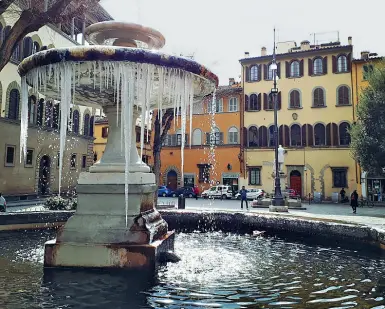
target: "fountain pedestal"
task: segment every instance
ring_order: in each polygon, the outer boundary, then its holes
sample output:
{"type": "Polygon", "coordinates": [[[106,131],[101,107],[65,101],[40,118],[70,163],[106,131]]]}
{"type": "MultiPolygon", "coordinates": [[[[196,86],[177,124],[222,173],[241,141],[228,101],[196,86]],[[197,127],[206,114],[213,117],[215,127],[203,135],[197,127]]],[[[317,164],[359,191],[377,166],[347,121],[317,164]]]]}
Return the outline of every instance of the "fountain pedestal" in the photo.
{"type": "Polygon", "coordinates": [[[44,262],[46,267],[113,267],[136,268],[151,268],[155,267],[158,255],[167,251],[174,251],[174,231],[168,232],[168,226],[154,206],[154,195],[157,190],[154,173],[149,173],[149,167],[143,163],[138,154],[135,144],[136,135],[134,133],[132,143],[128,177],[128,207],[126,211],[125,188],[125,160],[120,147],[121,129],[116,123],[116,108],[105,108],[109,121],[109,136],[106,148],[101,160],[91,168],[89,172],[81,173],[77,184],[78,207],[76,212],[58,233],[56,240],[46,242],[44,262]]]}

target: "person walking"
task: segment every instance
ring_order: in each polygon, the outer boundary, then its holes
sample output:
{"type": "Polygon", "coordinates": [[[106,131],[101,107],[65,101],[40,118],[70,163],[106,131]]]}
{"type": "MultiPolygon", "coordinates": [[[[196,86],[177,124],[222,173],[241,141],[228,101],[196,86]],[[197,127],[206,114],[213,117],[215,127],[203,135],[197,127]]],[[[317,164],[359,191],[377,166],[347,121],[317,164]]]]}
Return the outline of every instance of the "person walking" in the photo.
{"type": "Polygon", "coordinates": [[[245,188],[245,186],[242,186],[242,189],[240,190],[241,200],[241,209],[243,209],[243,204],[245,201],[246,205],[246,209],[248,210],[247,192],[248,192],[245,188]]]}
{"type": "Polygon", "coordinates": [[[356,209],[358,206],[358,194],[356,190],[355,189],[351,195],[351,206],[353,210],[353,213],[356,214],[356,209]]]}
{"type": "Polygon", "coordinates": [[[345,202],[346,192],[343,187],[340,192],[341,199],[341,203],[344,203],[345,202]]]}
{"type": "Polygon", "coordinates": [[[6,212],[6,201],[4,197],[3,198],[2,193],[0,193],[0,212],[6,212]]]}
{"type": "Polygon", "coordinates": [[[196,200],[198,200],[199,190],[198,186],[196,184],[193,189],[193,191],[195,195],[196,200]]]}

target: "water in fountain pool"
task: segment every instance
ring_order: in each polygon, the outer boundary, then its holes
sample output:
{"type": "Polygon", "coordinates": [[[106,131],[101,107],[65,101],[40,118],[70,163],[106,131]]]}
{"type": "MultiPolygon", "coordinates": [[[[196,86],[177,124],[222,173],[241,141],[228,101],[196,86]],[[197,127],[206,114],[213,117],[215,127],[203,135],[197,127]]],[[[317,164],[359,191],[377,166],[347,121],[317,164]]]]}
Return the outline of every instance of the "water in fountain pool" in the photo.
{"type": "Polygon", "coordinates": [[[333,248],[306,244],[274,237],[264,238],[257,238],[232,234],[212,233],[177,234],[174,251],[183,258],[180,263],[161,266],[156,277],[147,276],[142,273],[133,278],[123,270],[46,270],[42,273],[43,243],[54,235],[53,232],[13,232],[0,234],[1,265],[0,282],[0,308],[182,308],[370,308],[381,309],[385,308],[385,260],[377,255],[350,249],[333,248]]]}

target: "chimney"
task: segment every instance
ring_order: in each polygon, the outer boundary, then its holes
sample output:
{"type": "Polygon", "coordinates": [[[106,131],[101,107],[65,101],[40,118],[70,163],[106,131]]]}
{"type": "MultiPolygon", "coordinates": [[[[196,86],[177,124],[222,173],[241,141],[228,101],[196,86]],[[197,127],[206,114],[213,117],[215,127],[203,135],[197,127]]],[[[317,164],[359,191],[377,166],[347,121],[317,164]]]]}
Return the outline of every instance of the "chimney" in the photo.
{"type": "Polygon", "coordinates": [[[245,58],[249,58],[249,52],[244,52],[244,56],[245,58]]]}
{"type": "Polygon", "coordinates": [[[229,78],[229,86],[231,86],[235,84],[235,79],[233,78],[229,78]]]}
{"type": "Polygon", "coordinates": [[[348,39],[348,45],[353,45],[352,42],[352,36],[349,36],[348,39]]]}
{"type": "Polygon", "coordinates": [[[361,54],[361,59],[364,60],[368,60],[369,58],[369,51],[362,51],[361,54]]]}
{"type": "Polygon", "coordinates": [[[261,50],[261,56],[266,56],[267,55],[267,51],[266,47],[262,47],[261,50]]]}
{"type": "Polygon", "coordinates": [[[305,40],[301,42],[301,50],[310,50],[310,42],[307,40],[305,40]]]}

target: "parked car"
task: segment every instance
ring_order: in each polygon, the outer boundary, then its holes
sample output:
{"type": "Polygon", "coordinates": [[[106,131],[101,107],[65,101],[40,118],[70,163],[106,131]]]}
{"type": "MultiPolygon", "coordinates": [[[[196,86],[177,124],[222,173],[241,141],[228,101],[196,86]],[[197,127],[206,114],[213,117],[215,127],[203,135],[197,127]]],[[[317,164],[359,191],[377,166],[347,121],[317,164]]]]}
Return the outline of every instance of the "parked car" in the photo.
{"type": "Polygon", "coordinates": [[[284,189],[282,193],[285,198],[296,198],[300,197],[297,191],[293,189],[284,189]]]}
{"type": "Polygon", "coordinates": [[[231,186],[227,185],[216,185],[218,186],[214,186],[207,190],[206,190],[202,193],[202,197],[205,198],[216,198],[231,199],[233,196],[233,191],[231,186]]]}
{"type": "Polygon", "coordinates": [[[158,189],[158,196],[166,197],[171,196],[172,196],[173,190],[172,190],[166,186],[159,186],[158,189]]]}
{"type": "MultiPolygon", "coordinates": [[[[253,200],[263,198],[265,193],[264,190],[260,189],[246,189],[248,192],[246,194],[248,200],[253,200]]],[[[239,192],[235,195],[236,199],[240,200],[241,198],[241,196],[239,192]]]]}
{"type": "Polygon", "coordinates": [[[179,195],[184,195],[185,197],[194,198],[196,197],[196,194],[194,192],[194,188],[192,187],[183,187],[179,188],[174,192],[171,193],[171,196],[176,197],[181,196],[179,195]]]}

